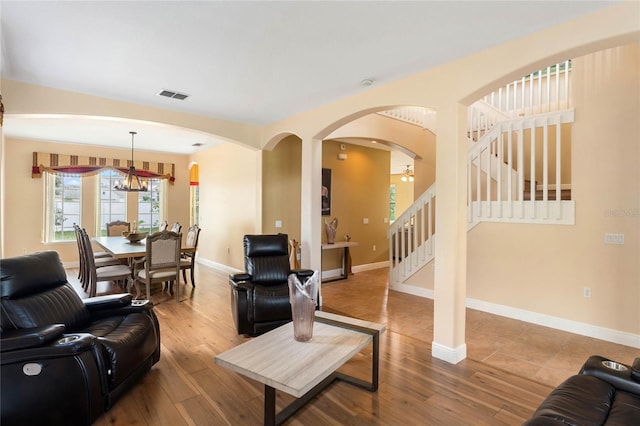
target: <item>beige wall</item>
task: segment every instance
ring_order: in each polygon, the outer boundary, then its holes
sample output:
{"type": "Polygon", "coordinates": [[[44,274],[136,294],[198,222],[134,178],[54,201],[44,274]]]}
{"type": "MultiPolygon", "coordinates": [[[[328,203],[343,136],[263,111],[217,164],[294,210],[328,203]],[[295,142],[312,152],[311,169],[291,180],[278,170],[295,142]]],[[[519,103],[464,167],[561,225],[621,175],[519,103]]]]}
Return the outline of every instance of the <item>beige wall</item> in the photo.
{"type": "MultiPolygon", "coordinates": [[[[368,148],[356,145],[347,145],[345,152],[340,150],[340,143],[333,141],[324,141],[322,146],[323,156],[323,168],[330,168],[332,173],[331,216],[322,216],[322,221],[318,226],[322,229],[323,243],[327,241],[324,231],[324,220],[330,221],[336,216],[339,222],[335,241],[343,241],[346,234],[350,235],[353,241],[360,244],[350,250],[354,266],[379,262],[388,260],[388,245],[386,233],[388,225],[385,221],[389,216],[389,193],[390,155],[388,151],[368,148]],[[337,158],[337,153],[347,153],[347,160],[341,160],[337,158]],[[368,224],[363,224],[363,218],[368,218],[368,224]],[[375,244],[377,251],[372,251],[375,244]]],[[[323,269],[334,269],[336,265],[335,258],[338,254],[336,249],[323,254],[323,269]]]]}
{"type": "Polygon", "coordinates": [[[272,151],[264,151],[262,156],[263,160],[262,167],[262,189],[263,193],[262,216],[262,227],[263,233],[286,233],[290,239],[301,240],[300,222],[301,186],[301,140],[295,136],[291,136],[281,141],[272,151]],[[277,219],[282,222],[282,228],[276,228],[275,223],[277,219]]]}
{"type": "Polygon", "coordinates": [[[415,180],[414,187],[414,198],[416,198],[429,188],[435,180],[436,142],[436,136],[432,131],[413,125],[408,125],[398,120],[382,116],[378,114],[369,114],[347,123],[330,134],[328,138],[332,139],[343,138],[357,138],[380,141],[394,147],[401,147],[405,152],[415,154],[414,165],[415,180]]]}
{"type": "Polygon", "coordinates": [[[261,207],[261,152],[235,144],[227,143],[212,148],[193,156],[192,160],[199,164],[200,182],[200,225],[202,229],[199,241],[199,259],[244,271],[244,263],[242,239],[245,234],[261,233],[261,225],[259,221],[261,207]]]}
{"type": "MultiPolygon", "coordinates": [[[[75,241],[67,243],[52,243],[44,244],[42,236],[44,207],[43,203],[44,185],[42,178],[35,179],[31,177],[32,152],[51,152],[63,154],[95,155],[97,147],[5,138],[3,171],[11,184],[4,185],[3,194],[5,202],[4,219],[4,238],[3,257],[10,257],[43,250],[55,250],[59,252],[63,262],[78,262],[78,253],[75,241]]],[[[172,155],[153,152],[136,151],[136,155],[154,162],[168,162],[175,164],[175,185],[168,185],[168,207],[167,221],[178,221],[183,224],[189,224],[189,195],[188,156],[172,155]]],[[[96,207],[93,203],[96,198],[95,187],[87,179],[83,181],[82,225],[92,235],[95,228],[96,207]]],[[[126,158],[130,151],[100,147],[100,154],[110,158],[126,158]]],[[[134,203],[135,198],[130,198],[128,205],[134,203]]],[[[130,197],[138,195],[131,192],[130,197]]]]}
{"type": "Polygon", "coordinates": [[[640,47],[635,44],[574,59],[572,88],[576,119],[572,131],[572,195],[576,205],[576,224],[572,226],[520,225],[481,223],[468,234],[468,297],[476,299],[636,334],[640,333],[640,201],[640,132],[639,128],[640,106],[640,47]],[[625,235],[625,245],[604,245],[604,233],[621,233],[625,235]],[[591,288],[592,298],[583,298],[583,287],[591,288]]]}

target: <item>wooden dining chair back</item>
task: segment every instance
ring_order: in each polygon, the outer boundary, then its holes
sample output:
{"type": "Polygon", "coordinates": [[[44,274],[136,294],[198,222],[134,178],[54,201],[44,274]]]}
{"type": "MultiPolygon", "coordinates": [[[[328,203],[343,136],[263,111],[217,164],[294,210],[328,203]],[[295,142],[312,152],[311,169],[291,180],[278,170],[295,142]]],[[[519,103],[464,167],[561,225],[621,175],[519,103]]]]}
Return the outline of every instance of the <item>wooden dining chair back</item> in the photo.
{"type": "Polygon", "coordinates": [[[196,224],[188,228],[185,244],[184,248],[190,249],[187,251],[183,251],[181,255],[180,264],[180,268],[182,271],[183,279],[186,285],[187,280],[186,275],[186,270],[190,269],[190,276],[192,287],[195,287],[194,274],[195,259],[199,236],[201,229],[196,224]]]}
{"type": "Polygon", "coordinates": [[[170,230],[171,232],[180,233],[181,231],[182,225],[179,224],[179,222],[176,222],[172,224],[170,230]]]}
{"type": "Polygon", "coordinates": [[[123,232],[131,232],[131,227],[130,223],[125,221],[117,220],[118,221],[113,221],[106,224],[107,236],[121,236],[123,232]]]}
{"type": "MultiPolygon", "coordinates": [[[[84,290],[87,290],[89,283],[89,276],[85,258],[83,234],[82,235],[83,230],[80,226],[74,223],[73,226],[76,238],[78,250],[79,267],[78,278],[84,290]]],[[[108,253],[104,252],[95,253],[94,251],[93,256],[96,268],[120,264],[120,262],[108,253]]]]}
{"type": "Polygon", "coordinates": [[[151,285],[159,283],[176,282],[175,288],[176,296],[176,302],[180,301],[178,281],[179,281],[181,240],[182,234],[164,230],[150,235],[146,239],[146,254],[144,264],[144,268],[136,272],[136,277],[135,284],[139,294],[138,282],[146,285],[146,291],[147,299],[151,301],[151,285]]]}
{"type": "Polygon", "coordinates": [[[87,287],[85,290],[90,297],[94,297],[97,292],[97,284],[100,282],[113,282],[120,281],[124,282],[125,289],[129,289],[132,276],[132,270],[128,266],[124,265],[117,260],[112,264],[99,267],[96,264],[97,260],[95,259],[90,239],[85,229],[81,229],[82,245],[84,259],[88,281],[87,287]]]}

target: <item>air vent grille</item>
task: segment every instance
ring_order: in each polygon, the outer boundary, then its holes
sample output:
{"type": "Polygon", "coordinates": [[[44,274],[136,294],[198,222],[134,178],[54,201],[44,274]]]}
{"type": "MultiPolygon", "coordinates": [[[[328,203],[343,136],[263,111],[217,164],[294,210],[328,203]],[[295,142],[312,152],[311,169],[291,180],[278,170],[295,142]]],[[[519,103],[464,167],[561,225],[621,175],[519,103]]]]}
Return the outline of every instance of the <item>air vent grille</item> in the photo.
{"type": "Polygon", "coordinates": [[[167,97],[179,100],[184,100],[189,97],[189,95],[177,92],[164,89],[162,89],[157,95],[167,97]]]}

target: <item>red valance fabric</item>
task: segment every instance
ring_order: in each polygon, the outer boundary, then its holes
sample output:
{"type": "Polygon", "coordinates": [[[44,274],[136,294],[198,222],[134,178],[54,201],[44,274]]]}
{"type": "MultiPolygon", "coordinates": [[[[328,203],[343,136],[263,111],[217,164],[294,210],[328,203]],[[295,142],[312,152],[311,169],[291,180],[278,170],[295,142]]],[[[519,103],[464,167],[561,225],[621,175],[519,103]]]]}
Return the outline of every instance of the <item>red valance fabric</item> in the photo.
{"type": "MultiPolygon", "coordinates": [[[[86,176],[97,174],[106,169],[112,169],[124,175],[127,174],[131,165],[131,160],[111,159],[100,157],[95,157],[33,152],[32,178],[40,178],[43,172],[47,172],[57,174],[78,174],[86,176]]],[[[173,184],[175,180],[175,165],[172,163],[156,163],[144,161],[135,161],[133,164],[139,177],[147,179],[168,179],[173,184]]]]}

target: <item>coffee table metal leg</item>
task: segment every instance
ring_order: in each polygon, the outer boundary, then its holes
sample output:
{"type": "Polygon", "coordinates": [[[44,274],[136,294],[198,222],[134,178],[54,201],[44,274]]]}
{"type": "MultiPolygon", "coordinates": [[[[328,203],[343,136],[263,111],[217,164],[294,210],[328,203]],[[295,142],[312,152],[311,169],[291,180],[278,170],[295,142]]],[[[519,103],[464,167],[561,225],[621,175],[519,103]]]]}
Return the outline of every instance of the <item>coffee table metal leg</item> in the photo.
{"type": "Polygon", "coordinates": [[[265,385],[264,413],[264,426],[276,426],[276,390],[272,386],[265,385]]]}
{"type": "Polygon", "coordinates": [[[303,396],[295,400],[286,407],[279,413],[276,414],[276,389],[265,384],[264,415],[264,426],[270,426],[279,425],[294,414],[298,409],[305,405],[327,387],[336,380],[340,380],[372,392],[376,392],[378,388],[379,374],[379,338],[380,334],[377,332],[371,332],[373,339],[372,372],[371,383],[343,373],[335,372],[326,378],[303,396]]]}

